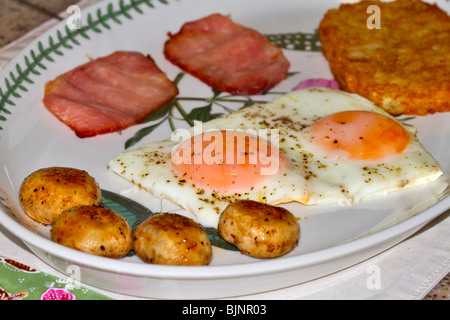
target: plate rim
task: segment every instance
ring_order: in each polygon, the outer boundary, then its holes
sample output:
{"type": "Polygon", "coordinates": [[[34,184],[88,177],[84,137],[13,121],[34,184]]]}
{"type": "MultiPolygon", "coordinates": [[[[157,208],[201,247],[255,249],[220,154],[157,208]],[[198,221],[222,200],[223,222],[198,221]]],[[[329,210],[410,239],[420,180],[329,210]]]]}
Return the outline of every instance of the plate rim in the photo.
{"type": "Polygon", "coordinates": [[[423,211],[399,223],[377,232],[360,238],[319,250],[294,256],[268,260],[257,260],[253,262],[231,265],[215,265],[190,267],[144,264],[95,256],[69,248],[65,247],[39,235],[21,225],[4,212],[0,210],[0,223],[10,232],[26,244],[30,244],[42,250],[67,261],[105,271],[136,276],[143,276],[152,278],[180,280],[194,280],[223,279],[271,274],[277,272],[283,272],[322,263],[351,254],[363,249],[374,246],[395,237],[402,236],[406,237],[412,235],[411,230],[419,229],[446,212],[450,207],[450,198],[448,195],[423,211]],[[59,250],[49,250],[54,248],[59,250]],[[251,271],[241,271],[246,269],[251,271]],[[320,259],[321,256],[327,257],[320,259]]]}

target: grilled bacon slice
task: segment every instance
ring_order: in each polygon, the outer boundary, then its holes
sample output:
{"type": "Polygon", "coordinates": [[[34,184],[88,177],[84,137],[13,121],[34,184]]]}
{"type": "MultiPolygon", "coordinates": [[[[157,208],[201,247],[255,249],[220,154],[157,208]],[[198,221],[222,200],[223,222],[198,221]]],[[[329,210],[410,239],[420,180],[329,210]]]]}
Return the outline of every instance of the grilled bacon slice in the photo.
{"type": "Polygon", "coordinates": [[[85,138],[126,129],[131,126],[140,122],[148,115],[175,97],[178,93],[178,88],[157,66],[152,58],[137,52],[118,51],[108,56],[93,60],[66,73],[47,83],[45,89],[45,95],[43,101],[46,108],[75,132],[78,137],[85,138]]]}
{"type": "Polygon", "coordinates": [[[284,55],[282,50],[269,41],[259,32],[235,23],[228,17],[218,14],[213,14],[202,19],[185,24],[177,34],[173,35],[169,33],[169,39],[165,44],[164,53],[167,59],[188,73],[196,77],[213,88],[236,95],[251,95],[264,93],[286,78],[290,63],[284,55]]]}

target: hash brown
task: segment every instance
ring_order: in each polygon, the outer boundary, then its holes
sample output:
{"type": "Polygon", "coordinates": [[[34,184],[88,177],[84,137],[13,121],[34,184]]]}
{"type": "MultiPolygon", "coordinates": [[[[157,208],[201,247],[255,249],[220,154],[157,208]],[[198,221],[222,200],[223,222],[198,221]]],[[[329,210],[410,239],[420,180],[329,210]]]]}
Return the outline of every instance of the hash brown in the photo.
{"type": "Polygon", "coordinates": [[[371,1],[363,1],[353,4],[341,4],[339,8],[330,10],[326,13],[319,26],[319,34],[322,44],[323,53],[329,62],[331,70],[342,90],[358,94],[370,100],[391,114],[399,114],[422,115],[450,111],[450,16],[436,5],[416,0],[402,0],[393,2],[371,1]],[[377,5],[380,9],[380,28],[368,28],[368,20],[372,14],[367,12],[369,5],[377,5]]]}

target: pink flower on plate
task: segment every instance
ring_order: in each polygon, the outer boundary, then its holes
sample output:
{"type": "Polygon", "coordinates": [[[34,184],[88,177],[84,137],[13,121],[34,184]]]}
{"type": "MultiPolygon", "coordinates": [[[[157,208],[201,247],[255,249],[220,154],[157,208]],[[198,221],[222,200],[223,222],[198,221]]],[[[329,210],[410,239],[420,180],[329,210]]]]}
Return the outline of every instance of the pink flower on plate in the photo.
{"type": "Polygon", "coordinates": [[[292,90],[297,90],[305,88],[314,87],[327,87],[332,89],[339,90],[339,86],[337,82],[334,80],[330,80],[319,78],[317,79],[309,79],[301,82],[296,86],[292,90]]]}
{"type": "Polygon", "coordinates": [[[41,296],[41,300],[75,300],[75,295],[62,288],[48,288],[41,296]]]}

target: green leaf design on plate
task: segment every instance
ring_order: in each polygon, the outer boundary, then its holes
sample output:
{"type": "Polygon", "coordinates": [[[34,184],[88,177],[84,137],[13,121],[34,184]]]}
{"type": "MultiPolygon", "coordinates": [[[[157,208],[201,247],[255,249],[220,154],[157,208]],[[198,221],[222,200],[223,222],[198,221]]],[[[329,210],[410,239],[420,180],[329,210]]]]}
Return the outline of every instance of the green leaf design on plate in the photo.
{"type": "Polygon", "coordinates": [[[193,120],[204,122],[206,122],[222,116],[223,115],[225,114],[221,113],[216,113],[212,114],[212,103],[209,104],[203,107],[200,107],[192,109],[188,115],[189,118],[193,120]]]}
{"type": "MultiPolygon", "coordinates": [[[[162,119],[160,122],[143,128],[138,131],[129,139],[125,143],[125,150],[135,145],[166,121],[168,121],[172,131],[176,130],[173,120],[180,119],[185,121],[192,127],[198,122],[206,122],[223,116],[227,113],[232,113],[236,111],[235,109],[228,107],[225,103],[241,104],[241,109],[257,103],[264,103],[267,101],[259,101],[247,96],[224,95],[224,93],[216,89],[212,88],[212,97],[207,98],[193,97],[176,97],[167,103],[161,108],[154,111],[140,123],[143,124],[162,119]],[[199,102],[202,106],[194,108],[188,113],[181,103],[191,101],[199,102]],[[216,105],[223,109],[226,113],[213,113],[213,106],[216,105]],[[176,117],[174,112],[176,110],[180,113],[176,117]]],[[[184,77],[186,73],[182,72],[175,77],[174,83],[178,85],[184,77]]],[[[297,73],[288,73],[288,77],[297,73]]],[[[268,92],[274,94],[285,94],[278,92],[276,93],[268,92]]]]}
{"type": "Polygon", "coordinates": [[[302,51],[319,52],[322,50],[318,33],[317,31],[314,33],[300,33],[302,32],[280,34],[266,35],[267,39],[275,44],[279,47],[283,49],[290,50],[302,51]]]}
{"type": "Polygon", "coordinates": [[[103,200],[102,205],[111,209],[120,214],[127,220],[131,227],[133,231],[143,222],[152,216],[158,214],[153,212],[144,206],[128,198],[123,196],[106,190],[102,190],[103,200]]]}
{"type": "Polygon", "coordinates": [[[164,119],[164,120],[156,124],[144,128],[140,130],[131,138],[125,143],[125,148],[127,149],[129,148],[141,140],[146,136],[153,132],[156,129],[163,123],[168,119],[164,119]]]}
{"type": "Polygon", "coordinates": [[[212,246],[214,246],[230,251],[240,251],[239,249],[224,240],[219,234],[218,230],[215,228],[204,228],[207,234],[212,246]]]}
{"type": "MultiPolygon", "coordinates": [[[[102,205],[109,208],[122,215],[129,223],[133,231],[143,222],[149,218],[160,213],[155,213],[146,207],[140,204],[135,201],[123,196],[106,190],[102,190],[103,200],[102,205]]],[[[217,229],[213,228],[204,228],[212,245],[230,251],[239,251],[238,249],[225,241],[219,234],[217,229]]]]}

